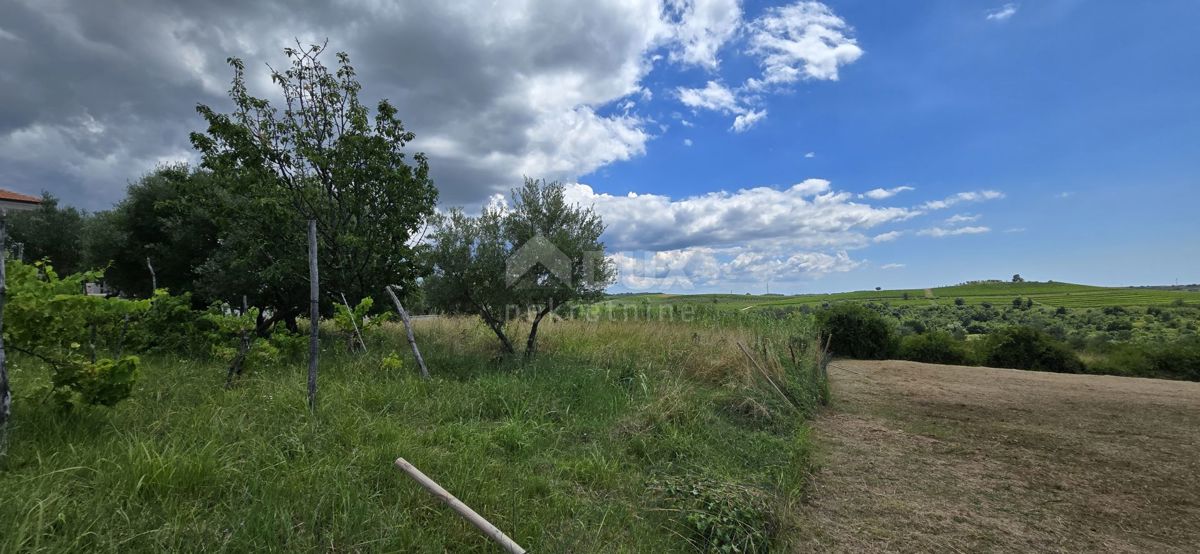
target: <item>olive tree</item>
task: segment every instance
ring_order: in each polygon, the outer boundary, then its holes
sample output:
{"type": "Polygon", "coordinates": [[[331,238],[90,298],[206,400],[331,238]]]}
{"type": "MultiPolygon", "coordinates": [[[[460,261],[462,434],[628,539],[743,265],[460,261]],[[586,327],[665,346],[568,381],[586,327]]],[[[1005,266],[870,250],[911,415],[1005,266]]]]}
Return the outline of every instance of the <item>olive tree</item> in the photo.
{"type": "Polygon", "coordinates": [[[439,220],[432,235],[429,259],[433,272],[427,280],[428,299],[432,306],[446,311],[477,314],[496,334],[505,353],[514,354],[515,348],[506,331],[509,322],[523,314],[531,323],[524,354],[531,357],[536,351],[538,328],[544,318],[574,302],[598,301],[615,276],[615,270],[605,257],[605,245],[599,240],[605,228],[602,219],[590,208],[568,203],[563,184],[526,178],[522,187],[512,190],[512,207],[487,206],[477,218],[455,209],[439,220]]]}

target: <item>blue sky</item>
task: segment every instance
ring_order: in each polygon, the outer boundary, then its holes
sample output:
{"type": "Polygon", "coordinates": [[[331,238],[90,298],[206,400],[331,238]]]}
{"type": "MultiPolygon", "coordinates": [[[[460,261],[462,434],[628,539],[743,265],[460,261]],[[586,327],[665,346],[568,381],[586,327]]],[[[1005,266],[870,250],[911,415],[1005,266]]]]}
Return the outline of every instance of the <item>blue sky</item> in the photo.
{"type": "MultiPolygon", "coordinates": [[[[854,258],[869,262],[854,269],[776,284],[771,290],[793,292],[930,286],[980,278],[1003,278],[1018,271],[1029,278],[1117,285],[1200,281],[1200,225],[1195,216],[1200,180],[1200,62],[1194,40],[1200,20],[1200,3],[1176,0],[1140,6],[1119,2],[1040,1],[1011,4],[1016,12],[1006,19],[987,18],[1005,3],[949,1],[920,3],[832,1],[826,4],[849,24],[864,55],[838,69],[838,80],[805,80],[762,100],[768,116],[747,132],[729,132],[730,116],[713,111],[681,109],[677,97],[657,94],[651,109],[671,127],[654,140],[645,156],[607,166],[581,179],[600,191],[654,193],[677,197],[704,191],[766,185],[781,187],[812,177],[830,180],[834,189],[857,192],[906,185],[915,188],[881,203],[905,207],[968,190],[988,189],[1003,192],[1004,199],[940,211],[878,228],[882,230],[909,230],[940,226],[955,213],[980,217],[969,225],[989,228],[988,232],[937,238],[907,235],[891,242],[848,249],[854,258]],[[668,117],[678,111],[695,127],[684,127],[668,117]]],[[[702,86],[716,74],[731,84],[758,73],[757,62],[733,41],[720,50],[721,67],[715,72],[664,65],[647,76],[652,89],[702,86]]],[[[769,8],[765,3],[744,5],[746,20],[769,8]]],[[[765,284],[738,283],[729,290],[765,291],[765,284]]]]}
{"type": "Polygon", "coordinates": [[[1200,2],[930,0],[918,2],[846,0],[768,2],[729,0],[463,1],[450,3],[305,2],[302,7],[279,0],[221,6],[177,0],[141,5],[116,2],[9,0],[0,4],[0,187],[27,192],[46,190],[86,210],[105,209],[121,198],[127,184],[162,163],[197,162],[186,135],[200,127],[197,102],[228,110],[229,55],[245,59],[254,93],[275,99],[265,64],[282,62],[281,49],[296,40],[321,42],[351,55],[368,100],[387,97],[417,137],[411,148],[428,153],[444,207],[496,203],[525,176],[562,180],[573,200],[595,207],[609,225],[605,240],[622,276],[614,290],[804,292],[934,286],[1021,273],[1026,278],[1112,285],[1200,282],[1196,189],[1200,189],[1200,62],[1194,31],[1200,27],[1200,2]]]}

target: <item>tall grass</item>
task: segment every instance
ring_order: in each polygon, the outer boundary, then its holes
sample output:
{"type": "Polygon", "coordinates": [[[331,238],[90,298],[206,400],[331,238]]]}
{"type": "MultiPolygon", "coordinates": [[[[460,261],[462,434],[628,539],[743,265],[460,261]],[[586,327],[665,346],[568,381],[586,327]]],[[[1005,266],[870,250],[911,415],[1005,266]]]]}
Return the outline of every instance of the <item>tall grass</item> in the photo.
{"type": "Polygon", "coordinates": [[[487,541],[390,465],[396,457],[404,456],[523,545],[535,551],[682,551],[736,545],[753,550],[788,542],[790,509],[804,484],[808,449],[804,417],[820,400],[824,390],[808,360],[804,321],[769,325],[752,321],[555,321],[544,325],[539,355],[531,361],[500,357],[492,332],[472,318],[435,318],[416,321],[417,338],[435,379],[419,380],[399,328],[389,323],[368,333],[369,354],[350,354],[335,336],[323,343],[318,414],[307,413],[303,360],[251,370],[233,390],[223,390],[224,368],[212,363],[164,357],[149,358],[133,398],[111,410],[97,408],[63,414],[42,399],[47,371],[28,359],[14,359],[13,380],[18,392],[8,456],[0,459],[0,551],[492,551],[487,541]],[[382,360],[395,352],[410,362],[406,367],[384,371],[382,360]],[[764,369],[758,371],[736,344],[743,344],[764,369]],[[783,395],[766,384],[763,371],[781,387],[783,395]],[[707,494],[723,502],[695,503],[707,494]]]}

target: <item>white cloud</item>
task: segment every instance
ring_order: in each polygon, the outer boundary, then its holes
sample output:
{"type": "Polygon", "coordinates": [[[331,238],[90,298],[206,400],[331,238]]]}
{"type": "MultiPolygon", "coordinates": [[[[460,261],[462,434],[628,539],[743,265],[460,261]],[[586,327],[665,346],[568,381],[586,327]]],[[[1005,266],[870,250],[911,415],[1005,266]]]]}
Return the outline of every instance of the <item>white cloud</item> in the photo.
{"type": "Polygon", "coordinates": [[[684,145],[689,147],[693,145],[693,141],[690,139],[684,139],[683,142],[684,145]]]}
{"type": "Polygon", "coordinates": [[[588,185],[574,184],[567,187],[568,200],[594,208],[608,226],[604,239],[619,266],[625,268],[621,283],[629,288],[698,287],[730,282],[782,281],[813,278],[858,267],[862,262],[852,259],[846,251],[871,244],[870,230],[884,224],[905,220],[918,214],[912,209],[874,206],[856,202],[853,194],[834,190],[828,180],[809,179],[784,189],[760,187],[674,199],[663,195],[629,193],[621,196],[594,192],[588,185]]]}
{"type": "Polygon", "coordinates": [[[918,235],[938,238],[952,236],[975,234],[980,234],[990,232],[990,228],[981,226],[973,226],[969,227],[964,227],[947,229],[939,227],[925,229],[918,231],[918,235]]]}
{"type": "Polygon", "coordinates": [[[1018,228],[1010,228],[1005,230],[1004,232],[1007,233],[1022,233],[1026,231],[1026,228],[1020,227],[1018,228]]]}
{"type": "Polygon", "coordinates": [[[1055,195],[1055,197],[1061,199],[1065,199],[1071,197],[1075,193],[1067,191],[1064,191],[1059,193],[1055,195]]]}
{"type": "Polygon", "coordinates": [[[906,264],[898,263],[890,263],[880,266],[883,270],[900,269],[906,267],[906,264]]]}
{"type": "Polygon", "coordinates": [[[761,110],[757,111],[749,111],[736,117],[731,127],[734,132],[740,133],[749,129],[765,118],[767,114],[766,110],[761,110]]]}
{"type": "Polygon", "coordinates": [[[811,151],[804,154],[804,158],[809,159],[815,158],[816,157],[816,153],[811,151]]]}
{"type": "Polygon", "coordinates": [[[880,200],[892,197],[902,192],[915,190],[914,187],[908,186],[900,186],[889,189],[877,188],[858,195],[861,198],[868,198],[876,200],[880,200]]]}
{"type": "Polygon", "coordinates": [[[891,242],[904,235],[904,231],[890,231],[888,232],[882,233],[875,236],[872,240],[874,243],[878,243],[891,242]]]}
{"type": "Polygon", "coordinates": [[[956,214],[944,220],[947,225],[958,225],[960,224],[974,222],[980,219],[982,215],[974,214],[956,214]]]}
{"type": "Polygon", "coordinates": [[[678,17],[679,21],[673,28],[673,34],[676,44],[669,55],[671,61],[700,66],[713,71],[719,64],[717,53],[722,46],[735,35],[742,22],[742,13],[738,0],[693,0],[689,2],[681,0],[668,0],[668,10],[678,17]]]}
{"type": "Polygon", "coordinates": [[[749,81],[750,88],[761,88],[767,85],[791,83],[802,79],[838,80],[840,66],[855,62],[864,52],[850,35],[851,27],[827,6],[816,1],[802,1],[786,6],[769,8],[764,15],[749,24],[750,53],[758,56],[763,72],[763,79],[749,81]]]}
{"type": "Polygon", "coordinates": [[[935,210],[944,209],[962,203],[980,202],[989,200],[1002,199],[1005,195],[1001,192],[993,190],[983,190],[981,191],[975,191],[961,192],[941,200],[930,201],[923,204],[921,207],[926,210],[935,210]]]}
{"type": "Polygon", "coordinates": [[[742,113],[746,111],[740,105],[733,91],[718,81],[710,80],[704,88],[690,88],[680,87],[676,89],[676,95],[683,104],[695,109],[699,108],[730,113],[742,113]]]}
{"type": "Polygon", "coordinates": [[[1019,8],[1018,4],[1008,3],[1001,7],[987,12],[986,17],[987,20],[996,21],[1006,21],[1016,14],[1019,8]]]}

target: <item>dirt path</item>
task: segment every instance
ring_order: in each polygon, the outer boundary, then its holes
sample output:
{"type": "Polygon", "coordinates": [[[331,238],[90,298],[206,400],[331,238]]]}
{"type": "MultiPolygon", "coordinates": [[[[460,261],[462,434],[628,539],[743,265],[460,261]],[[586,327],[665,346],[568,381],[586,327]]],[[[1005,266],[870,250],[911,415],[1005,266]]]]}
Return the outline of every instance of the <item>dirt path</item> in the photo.
{"type": "Polygon", "coordinates": [[[819,465],[809,498],[801,513],[799,551],[929,551],[1200,552],[1200,384],[1100,376],[1083,376],[899,362],[836,361],[831,367],[835,404],[815,422],[819,465]]]}

